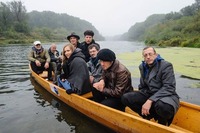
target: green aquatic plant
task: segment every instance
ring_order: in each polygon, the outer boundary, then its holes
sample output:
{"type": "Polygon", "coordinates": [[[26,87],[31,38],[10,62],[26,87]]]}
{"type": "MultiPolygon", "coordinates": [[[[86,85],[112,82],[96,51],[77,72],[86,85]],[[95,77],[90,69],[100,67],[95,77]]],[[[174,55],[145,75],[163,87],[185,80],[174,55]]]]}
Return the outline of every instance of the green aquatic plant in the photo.
{"type": "MultiPolygon", "coordinates": [[[[200,53],[200,49],[198,48],[191,48],[173,47],[168,47],[166,48],[156,48],[157,53],[161,55],[164,59],[172,63],[175,71],[175,73],[177,73],[186,77],[196,79],[200,79],[200,57],[199,59],[200,53]]],[[[141,51],[136,51],[134,52],[124,53],[117,55],[118,59],[127,66],[130,71],[131,71],[132,77],[134,77],[138,78],[139,76],[139,71],[138,67],[142,60],[143,60],[141,51]]]]}

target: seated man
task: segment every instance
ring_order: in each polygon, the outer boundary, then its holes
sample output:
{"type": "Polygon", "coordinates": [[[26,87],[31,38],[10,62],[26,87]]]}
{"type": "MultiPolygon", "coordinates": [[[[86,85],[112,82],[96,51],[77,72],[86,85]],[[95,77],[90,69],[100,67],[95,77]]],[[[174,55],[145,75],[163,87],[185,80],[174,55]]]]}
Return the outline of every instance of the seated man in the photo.
{"type": "Polygon", "coordinates": [[[100,81],[93,84],[93,87],[96,89],[93,89],[94,99],[98,102],[107,106],[123,111],[125,110],[125,106],[121,103],[121,96],[124,94],[133,90],[133,88],[131,84],[131,74],[128,69],[117,60],[116,59],[115,53],[109,49],[103,49],[98,52],[97,57],[100,61],[101,66],[103,70],[102,77],[100,81]]]}
{"type": "Polygon", "coordinates": [[[90,80],[91,84],[95,83],[99,81],[100,81],[101,75],[102,75],[102,71],[103,71],[98,58],[97,57],[97,53],[98,53],[100,48],[99,47],[99,46],[95,44],[91,44],[88,48],[90,56],[91,56],[89,62],[87,62],[88,67],[90,76],[90,80]]]}
{"type": "Polygon", "coordinates": [[[50,56],[51,60],[50,65],[51,63],[55,76],[54,74],[53,83],[56,84],[57,80],[57,75],[60,74],[61,68],[61,56],[60,58],[59,53],[56,48],[57,48],[56,45],[57,44],[52,44],[48,51],[48,52],[50,56]]]}
{"type": "Polygon", "coordinates": [[[28,55],[28,59],[30,62],[31,67],[34,72],[38,74],[42,73],[45,70],[49,71],[48,72],[48,80],[52,81],[52,68],[50,64],[49,65],[50,61],[50,57],[47,50],[46,50],[41,46],[41,42],[40,41],[36,41],[35,40],[34,45],[28,55]]]}
{"type": "MultiPolygon", "coordinates": [[[[97,56],[98,53],[100,48],[99,47],[99,46],[95,44],[90,44],[92,45],[89,45],[88,49],[90,56],[91,56],[89,61],[87,62],[90,78],[90,82],[93,86],[93,84],[100,81],[102,74],[103,71],[99,60],[97,56]]],[[[98,102],[98,93],[100,92],[93,87],[92,90],[94,101],[98,102]]]]}
{"type": "Polygon", "coordinates": [[[95,42],[94,37],[94,32],[90,30],[86,30],[84,33],[84,41],[80,44],[80,48],[82,51],[82,52],[85,56],[85,61],[88,62],[90,58],[90,55],[88,50],[88,46],[92,44],[95,44],[99,46],[100,48],[100,45],[99,44],[95,42]]]}
{"type": "Polygon", "coordinates": [[[165,125],[170,125],[173,119],[173,118],[179,107],[179,97],[176,92],[176,86],[175,75],[174,73],[172,64],[164,60],[160,55],[156,53],[155,49],[152,47],[144,47],[142,55],[143,53],[144,60],[140,66],[139,67],[139,68],[141,75],[139,87],[139,91],[126,93],[122,97],[122,103],[130,108],[141,116],[146,119],[150,119],[153,118],[158,121],[158,123],[165,125]]]}

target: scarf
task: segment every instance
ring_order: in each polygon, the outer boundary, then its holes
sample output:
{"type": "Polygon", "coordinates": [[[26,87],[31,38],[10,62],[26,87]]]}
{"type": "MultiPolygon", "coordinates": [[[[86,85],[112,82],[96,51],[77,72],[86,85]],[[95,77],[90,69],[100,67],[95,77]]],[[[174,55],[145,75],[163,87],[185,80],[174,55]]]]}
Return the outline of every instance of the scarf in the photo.
{"type": "Polygon", "coordinates": [[[35,53],[36,52],[37,55],[41,54],[44,50],[44,48],[42,46],[41,49],[36,49],[33,45],[32,49],[35,53]]]}
{"type": "Polygon", "coordinates": [[[92,58],[91,57],[91,61],[94,66],[96,66],[98,62],[98,58],[96,57],[92,58]]]}
{"type": "Polygon", "coordinates": [[[143,75],[145,79],[149,72],[149,69],[158,64],[158,62],[161,62],[159,61],[164,60],[159,54],[158,55],[150,67],[146,62],[142,61],[143,71],[144,69],[143,73],[145,74],[143,75]]]}

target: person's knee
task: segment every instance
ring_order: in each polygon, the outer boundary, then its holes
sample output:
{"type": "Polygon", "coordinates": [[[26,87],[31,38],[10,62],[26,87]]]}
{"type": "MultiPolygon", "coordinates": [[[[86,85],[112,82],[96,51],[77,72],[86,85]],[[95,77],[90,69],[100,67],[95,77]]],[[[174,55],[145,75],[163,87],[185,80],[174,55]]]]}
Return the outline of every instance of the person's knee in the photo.
{"type": "Polygon", "coordinates": [[[156,102],[155,107],[155,111],[156,111],[158,115],[164,118],[169,119],[173,117],[174,113],[174,111],[173,106],[170,105],[159,100],[159,101],[156,102]]]}
{"type": "Polygon", "coordinates": [[[125,105],[127,106],[128,104],[128,94],[126,93],[127,94],[123,94],[121,98],[121,102],[125,105]]]}

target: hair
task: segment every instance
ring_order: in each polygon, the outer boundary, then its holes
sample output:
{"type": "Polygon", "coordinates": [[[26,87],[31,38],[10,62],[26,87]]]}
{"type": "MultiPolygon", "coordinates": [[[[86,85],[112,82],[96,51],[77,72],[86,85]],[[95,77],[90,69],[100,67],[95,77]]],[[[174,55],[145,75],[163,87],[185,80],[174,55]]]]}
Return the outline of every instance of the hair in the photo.
{"type": "Polygon", "coordinates": [[[94,46],[98,52],[100,49],[100,47],[99,46],[95,44],[92,44],[88,46],[88,50],[92,49],[94,46]]]}
{"type": "Polygon", "coordinates": [[[72,51],[72,53],[75,49],[74,45],[70,43],[68,44],[67,44],[63,47],[62,56],[63,57],[62,60],[63,63],[67,61],[69,59],[66,58],[64,49],[67,47],[69,47],[72,51]]]}
{"type": "Polygon", "coordinates": [[[94,32],[91,30],[87,30],[84,32],[84,36],[89,35],[93,37],[94,36],[94,32]]]}
{"type": "Polygon", "coordinates": [[[147,46],[143,48],[143,51],[149,48],[152,48],[155,54],[156,52],[156,51],[154,47],[150,46],[147,46]]]}

